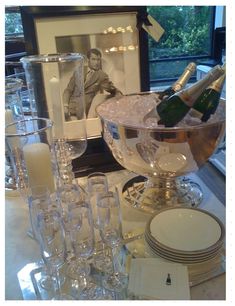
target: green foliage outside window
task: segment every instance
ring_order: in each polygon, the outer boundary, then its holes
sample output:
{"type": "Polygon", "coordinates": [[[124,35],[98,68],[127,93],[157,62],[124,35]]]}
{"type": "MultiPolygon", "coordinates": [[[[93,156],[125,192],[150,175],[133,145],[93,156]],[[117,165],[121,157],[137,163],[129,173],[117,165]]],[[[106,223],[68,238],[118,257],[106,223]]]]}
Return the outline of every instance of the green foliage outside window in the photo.
{"type": "Polygon", "coordinates": [[[23,34],[23,29],[21,20],[21,16],[20,13],[6,13],[5,16],[5,35],[6,35],[12,36],[17,35],[15,36],[23,34]]]}
{"type": "Polygon", "coordinates": [[[150,59],[153,59],[176,56],[186,56],[209,55],[211,43],[211,21],[212,7],[206,6],[148,6],[148,13],[158,21],[165,31],[159,42],[154,41],[150,36],[149,41],[149,51],[150,59]]]}

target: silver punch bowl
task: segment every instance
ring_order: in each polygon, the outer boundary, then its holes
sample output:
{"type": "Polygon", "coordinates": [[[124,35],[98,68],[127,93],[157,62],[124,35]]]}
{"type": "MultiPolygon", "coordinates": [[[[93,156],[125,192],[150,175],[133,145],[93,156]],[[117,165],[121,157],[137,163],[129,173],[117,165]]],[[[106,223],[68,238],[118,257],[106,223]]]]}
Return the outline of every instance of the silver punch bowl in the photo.
{"type": "Polygon", "coordinates": [[[146,92],[141,93],[112,98],[99,105],[96,109],[98,115],[101,120],[103,132],[103,136],[115,159],[125,168],[139,175],[126,183],[123,188],[123,195],[126,200],[131,206],[146,212],[152,213],[160,209],[173,206],[196,207],[202,202],[203,194],[200,186],[187,177],[188,174],[195,172],[202,167],[215,151],[224,136],[225,128],[225,100],[220,100],[219,106],[216,111],[206,123],[202,123],[197,119],[191,110],[182,121],[174,127],[168,128],[157,124],[155,118],[150,118],[145,121],[146,115],[154,108],[159,101],[156,93],[146,92]]]}

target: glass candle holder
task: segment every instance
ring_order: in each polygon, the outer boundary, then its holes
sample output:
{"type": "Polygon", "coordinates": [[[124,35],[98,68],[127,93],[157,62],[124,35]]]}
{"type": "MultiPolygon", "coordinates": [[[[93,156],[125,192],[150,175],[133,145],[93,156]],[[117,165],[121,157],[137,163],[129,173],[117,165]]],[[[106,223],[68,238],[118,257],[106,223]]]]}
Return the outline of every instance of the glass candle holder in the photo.
{"type": "Polygon", "coordinates": [[[66,153],[63,159],[66,159],[68,154],[70,159],[77,158],[85,152],[87,144],[84,96],[84,79],[83,74],[84,56],[78,53],[59,53],[57,54],[47,54],[28,56],[21,58],[25,72],[32,112],[34,116],[52,119],[54,123],[52,132],[55,139],[58,143],[58,147],[62,147],[63,141],[66,142],[66,153]]]}
{"type": "Polygon", "coordinates": [[[58,168],[54,148],[52,133],[52,121],[44,118],[32,118],[30,119],[21,120],[7,125],[5,129],[6,145],[8,150],[9,150],[16,179],[17,186],[23,196],[28,197],[28,189],[40,185],[48,186],[50,193],[54,193],[57,188],[59,183],[58,168]]]}

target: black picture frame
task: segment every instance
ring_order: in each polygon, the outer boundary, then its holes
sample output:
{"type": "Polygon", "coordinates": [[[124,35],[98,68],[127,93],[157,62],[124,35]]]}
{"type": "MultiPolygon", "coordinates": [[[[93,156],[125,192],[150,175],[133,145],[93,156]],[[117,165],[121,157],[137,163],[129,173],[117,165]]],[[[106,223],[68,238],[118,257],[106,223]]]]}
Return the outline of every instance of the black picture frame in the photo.
{"type": "MultiPolygon", "coordinates": [[[[142,20],[146,17],[147,11],[146,6],[21,6],[20,9],[25,40],[25,48],[28,55],[34,55],[39,53],[38,43],[37,42],[35,20],[39,18],[46,18],[75,16],[78,17],[83,15],[106,14],[136,12],[136,24],[139,25],[142,20]]],[[[85,153],[80,157],[73,161],[73,165],[76,176],[85,175],[94,171],[104,171],[102,172],[110,171],[122,168],[113,157],[102,137],[88,139],[88,147],[85,153]]],[[[140,61],[139,65],[140,73],[140,85],[141,91],[149,91],[150,86],[149,77],[148,48],[148,34],[140,27],[138,27],[139,39],[139,57],[140,61]]]]}

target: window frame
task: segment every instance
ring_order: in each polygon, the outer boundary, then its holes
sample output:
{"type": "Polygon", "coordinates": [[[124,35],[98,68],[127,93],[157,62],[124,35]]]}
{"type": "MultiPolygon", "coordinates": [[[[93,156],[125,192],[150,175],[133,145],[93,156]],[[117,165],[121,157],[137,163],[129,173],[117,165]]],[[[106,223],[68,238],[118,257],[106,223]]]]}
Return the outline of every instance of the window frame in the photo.
{"type": "MultiPolygon", "coordinates": [[[[176,61],[187,61],[185,60],[192,61],[202,60],[201,61],[208,59],[208,58],[213,61],[215,52],[214,48],[215,36],[214,38],[216,19],[216,10],[217,6],[210,6],[212,7],[212,11],[210,23],[211,23],[210,34],[210,43],[211,41],[210,48],[210,53],[207,57],[207,55],[190,56],[179,56],[164,58],[154,59],[150,59],[149,57],[149,72],[151,63],[164,63],[176,61]]],[[[161,83],[165,83],[166,86],[168,86],[175,81],[176,81],[180,75],[178,75],[178,77],[166,78],[159,78],[153,79],[149,74],[150,89],[151,89],[164,86],[164,85],[159,86],[158,84],[161,83]],[[152,84],[157,84],[154,86],[150,85],[152,84]]],[[[196,76],[192,76],[188,82],[192,82],[196,81],[196,76]]]]}

